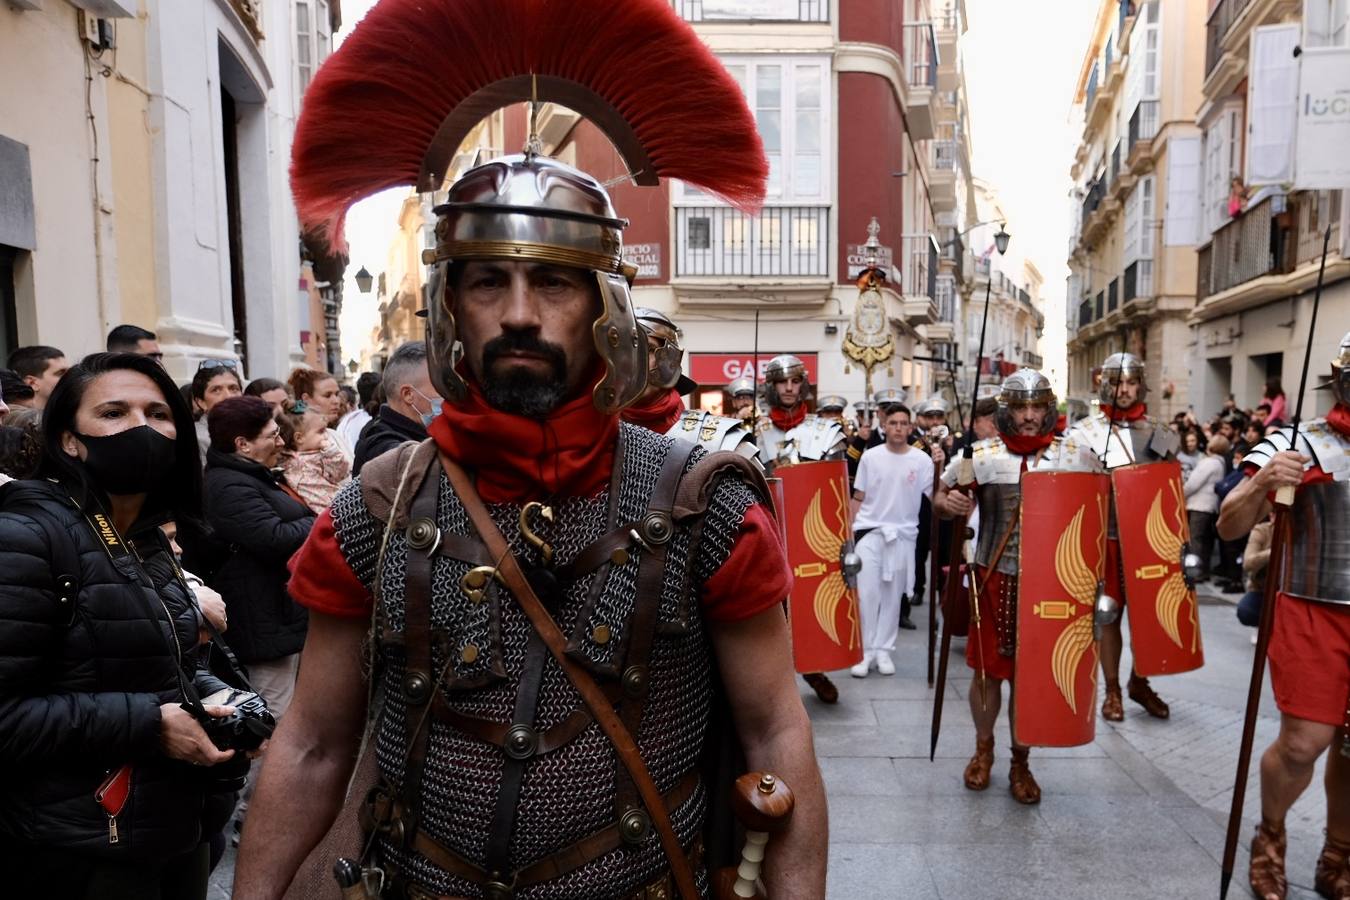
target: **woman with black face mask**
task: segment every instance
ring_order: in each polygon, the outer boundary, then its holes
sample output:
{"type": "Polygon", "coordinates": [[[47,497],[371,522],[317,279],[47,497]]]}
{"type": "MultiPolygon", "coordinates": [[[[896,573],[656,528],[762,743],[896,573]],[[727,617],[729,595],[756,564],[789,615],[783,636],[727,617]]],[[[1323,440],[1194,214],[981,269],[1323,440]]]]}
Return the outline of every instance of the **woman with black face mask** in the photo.
{"type": "Polygon", "coordinates": [[[201,617],[158,524],[200,517],[200,477],[192,416],[166,372],[154,360],[130,354],[96,354],[70,369],[53,391],[44,414],[40,479],[0,487],[0,773],[0,850],[5,895],[86,898],[203,898],[207,879],[206,837],[227,818],[247,765],[230,750],[219,750],[198,720],[231,715],[233,708],[199,702],[227,685],[207,672],[208,647],[197,644],[201,617]]]}

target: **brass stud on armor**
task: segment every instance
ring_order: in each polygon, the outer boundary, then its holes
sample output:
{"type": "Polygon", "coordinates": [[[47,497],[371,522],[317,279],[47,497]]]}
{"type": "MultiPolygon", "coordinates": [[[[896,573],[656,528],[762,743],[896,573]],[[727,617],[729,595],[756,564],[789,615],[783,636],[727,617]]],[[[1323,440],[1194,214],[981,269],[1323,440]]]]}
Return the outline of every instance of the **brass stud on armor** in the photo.
{"type": "Polygon", "coordinates": [[[525,724],[517,724],[508,730],[503,743],[503,749],[507,756],[513,759],[522,760],[530,758],[538,751],[538,735],[534,728],[525,724]]]}
{"type": "Polygon", "coordinates": [[[618,548],[611,555],[611,562],[615,565],[621,566],[627,564],[631,556],[625,548],[618,548]]]}
{"type": "Polygon", "coordinates": [[[601,645],[605,645],[611,640],[612,634],[609,625],[601,624],[594,627],[591,635],[594,642],[601,645]]]}
{"type": "Polygon", "coordinates": [[[472,664],[479,658],[479,648],[476,644],[470,643],[465,645],[460,654],[461,660],[467,664],[472,664]]]}
{"type": "Polygon", "coordinates": [[[641,526],[643,536],[648,542],[658,545],[664,544],[672,538],[673,530],[671,519],[667,514],[660,512],[654,512],[647,515],[643,520],[641,526]]]}
{"type": "Polygon", "coordinates": [[[645,841],[651,831],[651,819],[644,809],[636,808],[629,808],[620,818],[618,825],[621,838],[627,844],[634,846],[638,845],[645,841]]]}
{"type": "Polygon", "coordinates": [[[428,677],[425,673],[415,670],[407,672],[404,681],[404,689],[409,702],[416,705],[422,704],[430,694],[430,682],[428,677]]]}
{"type": "Polygon", "coordinates": [[[493,880],[483,885],[484,894],[487,900],[510,900],[513,896],[513,891],[511,887],[502,882],[493,880]]]}
{"type": "Polygon", "coordinates": [[[646,695],[648,687],[648,674],[645,666],[629,666],[623,673],[621,680],[624,694],[631,699],[639,699],[646,695]]]}
{"type": "Polygon", "coordinates": [[[434,521],[428,518],[423,517],[413,520],[406,531],[406,538],[410,547],[418,551],[426,551],[438,544],[440,539],[440,532],[434,521]]]}
{"type": "Polygon", "coordinates": [[[617,349],[620,343],[620,337],[618,329],[612,326],[607,333],[607,339],[610,347],[617,349]]]}

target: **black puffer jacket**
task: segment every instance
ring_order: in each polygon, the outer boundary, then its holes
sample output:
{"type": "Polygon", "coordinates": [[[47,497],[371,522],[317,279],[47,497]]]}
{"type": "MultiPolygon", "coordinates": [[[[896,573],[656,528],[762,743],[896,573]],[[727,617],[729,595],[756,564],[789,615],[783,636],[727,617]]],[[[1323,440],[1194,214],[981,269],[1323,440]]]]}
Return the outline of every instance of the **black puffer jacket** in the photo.
{"type": "Polygon", "coordinates": [[[60,848],[105,858],[161,860],[194,848],[203,838],[202,823],[213,789],[210,771],[165,757],[159,748],[160,704],[183,701],[175,662],[196,675],[198,616],[195,603],[176,582],[168,546],[156,528],[147,527],[128,539],[144,562],[107,551],[66,490],[53,483],[29,481],[0,486],[0,772],[0,838],[10,847],[60,848]],[[109,842],[109,819],[93,796],[107,775],[129,762],[133,767],[131,796],[118,818],[118,843],[109,842]]]}
{"type": "Polygon", "coordinates": [[[386,404],[381,404],[377,414],[362,430],[356,447],[352,475],[358,475],[365,463],[409,441],[421,442],[427,438],[427,432],[420,422],[409,418],[393,410],[386,404]]]}
{"type": "Polygon", "coordinates": [[[286,590],[288,561],[306,540],[316,517],[309,508],[282,489],[278,476],[264,467],[235,455],[209,450],[205,480],[206,517],[216,541],[229,545],[231,553],[208,581],[225,599],[229,617],[228,643],[243,663],[275,660],[300,651],[307,631],[307,611],[292,600],[286,590]]]}

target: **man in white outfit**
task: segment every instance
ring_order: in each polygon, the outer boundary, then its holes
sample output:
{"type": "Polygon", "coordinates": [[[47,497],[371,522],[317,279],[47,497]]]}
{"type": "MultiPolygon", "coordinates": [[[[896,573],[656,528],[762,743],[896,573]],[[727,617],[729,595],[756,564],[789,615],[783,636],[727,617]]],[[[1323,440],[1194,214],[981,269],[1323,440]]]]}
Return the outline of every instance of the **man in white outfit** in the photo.
{"type": "Polygon", "coordinates": [[[922,498],[931,495],[935,468],[931,457],[908,444],[912,427],[910,410],[902,404],[883,405],[881,425],[885,443],[864,451],[857,470],[851,507],[857,553],[863,561],[858,581],[865,658],[850,671],[854,677],[865,677],[873,663],[882,675],[892,675],[895,670],[891,654],[895,646],[902,595],[912,592],[915,579],[915,543],[917,539],[922,498]]]}

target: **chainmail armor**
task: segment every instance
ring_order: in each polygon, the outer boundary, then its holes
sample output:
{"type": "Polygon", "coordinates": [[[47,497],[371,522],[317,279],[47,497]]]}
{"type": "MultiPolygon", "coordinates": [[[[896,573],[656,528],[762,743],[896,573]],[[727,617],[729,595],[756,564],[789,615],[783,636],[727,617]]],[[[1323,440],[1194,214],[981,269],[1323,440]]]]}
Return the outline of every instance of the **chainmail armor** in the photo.
{"type": "MultiPolygon", "coordinates": [[[[678,526],[668,546],[657,631],[650,659],[650,689],[636,737],[657,788],[665,793],[698,764],[706,732],[713,660],[697,604],[704,582],[727,560],[746,509],[758,499],[741,479],[724,478],[715,491],[695,548],[688,528],[678,526]]],[[[505,589],[490,588],[484,603],[470,604],[458,585],[470,564],[441,555],[432,564],[432,672],[442,673],[439,692],[453,711],[480,719],[510,723],[531,626],[505,589]],[[480,651],[473,663],[463,663],[463,649],[472,642],[480,651]]],[[[614,823],[617,758],[599,726],[592,722],[575,740],[527,762],[509,851],[513,866],[519,869],[614,823]]],[[[432,838],[472,861],[482,864],[505,759],[502,751],[429,716],[430,731],[423,777],[422,827],[432,838]]],[[[554,546],[556,567],[564,567],[613,525],[641,519],[673,440],[624,423],[620,430],[623,466],[618,497],[568,498],[554,503],[555,523],[536,522],[537,532],[554,546]]],[[[614,681],[627,651],[627,623],[637,604],[636,576],[643,551],[635,549],[625,566],[606,565],[567,588],[553,615],[602,684],[614,681]],[[613,637],[602,646],[590,637],[596,625],[607,624],[613,637]]],[[[515,891],[518,900],[623,896],[659,877],[668,868],[655,829],[640,848],[620,848],[558,879],[515,891]]],[[[340,548],[363,584],[373,583],[381,526],[364,508],[357,479],[337,497],[332,510],[340,548]]],[[[393,689],[380,711],[375,747],[382,777],[399,785],[407,749],[402,690],[393,689]]],[[[421,856],[381,838],[380,853],[406,877],[437,893],[478,898],[481,888],[445,873],[421,856]]],[[[534,724],[540,732],[564,720],[584,703],[551,657],[545,663],[534,724]]],[[[385,555],[382,614],[387,629],[403,631],[407,542],[403,533],[393,533],[385,555]]],[[[441,472],[436,519],[443,532],[472,536],[471,522],[441,472]]],[[[524,567],[539,562],[519,533],[517,504],[489,505],[489,512],[524,567]]],[[[701,831],[706,797],[703,786],[671,815],[678,837],[686,845],[701,831]]],[[[401,643],[384,644],[383,684],[401,686],[407,660],[401,643]]],[[[700,888],[706,892],[706,873],[699,872],[700,888]]]]}

